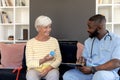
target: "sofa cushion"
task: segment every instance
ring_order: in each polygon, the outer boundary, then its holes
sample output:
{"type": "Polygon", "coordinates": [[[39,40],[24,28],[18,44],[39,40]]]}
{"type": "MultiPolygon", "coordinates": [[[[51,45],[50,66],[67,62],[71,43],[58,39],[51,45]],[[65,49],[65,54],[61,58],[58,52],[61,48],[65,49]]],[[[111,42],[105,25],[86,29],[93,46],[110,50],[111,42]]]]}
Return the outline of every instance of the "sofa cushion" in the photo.
{"type": "Polygon", "coordinates": [[[84,46],[82,43],[78,42],[77,45],[77,51],[76,58],[79,59],[82,55],[82,53],[84,46]]]}
{"type": "Polygon", "coordinates": [[[0,44],[1,59],[1,67],[4,68],[16,68],[20,66],[22,66],[22,62],[24,49],[25,43],[19,43],[17,44],[0,44]]]}

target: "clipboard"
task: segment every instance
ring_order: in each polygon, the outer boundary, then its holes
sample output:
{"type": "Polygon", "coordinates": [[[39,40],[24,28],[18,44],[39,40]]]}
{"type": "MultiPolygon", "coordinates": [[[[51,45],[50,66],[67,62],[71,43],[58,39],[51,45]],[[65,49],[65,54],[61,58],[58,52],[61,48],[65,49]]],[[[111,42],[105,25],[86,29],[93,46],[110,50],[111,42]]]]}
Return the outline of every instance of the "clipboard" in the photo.
{"type": "Polygon", "coordinates": [[[72,67],[78,67],[76,66],[81,67],[83,66],[81,64],[71,63],[61,63],[62,65],[66,65],[72,67]]]}

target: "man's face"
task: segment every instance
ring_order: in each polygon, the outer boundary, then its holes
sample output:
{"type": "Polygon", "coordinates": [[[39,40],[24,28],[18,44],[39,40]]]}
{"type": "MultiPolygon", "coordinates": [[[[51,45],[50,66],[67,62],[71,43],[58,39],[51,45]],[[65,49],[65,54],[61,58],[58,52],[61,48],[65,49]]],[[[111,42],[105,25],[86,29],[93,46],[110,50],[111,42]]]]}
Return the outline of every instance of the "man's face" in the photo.
{"type": "Polygon", "coordinates": [[[89,32],[88,30],[89,36],[91,38],[99,36],[97,35],[99,34],[97,29],[93,32],[89,32]]]}
{"type": "Polygon", "coordinates": [[[89,34],[89,36],[90,38],[97,37],[99,33],[98,34],[97,26],[94,21],[88,21],[87,26],[88,24],[88,28],[87,31],[89,34]]]}

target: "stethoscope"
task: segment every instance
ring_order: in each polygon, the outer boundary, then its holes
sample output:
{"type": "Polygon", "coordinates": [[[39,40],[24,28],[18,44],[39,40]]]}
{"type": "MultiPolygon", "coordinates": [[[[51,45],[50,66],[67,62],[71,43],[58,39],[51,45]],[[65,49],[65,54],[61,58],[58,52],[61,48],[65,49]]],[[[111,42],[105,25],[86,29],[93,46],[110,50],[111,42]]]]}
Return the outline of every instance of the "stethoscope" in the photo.
{"type": "MultiPolygon", "coordinates": [[[[92,42],[91,48],[90,59],[92,59],[93,47],[95,39],[95,37],[92,42]]],[[[112,37],[109,33],[109,31],[106,32],[108,33],[104,38],[105,41],[108,36],[111,42],[112,38],[112,37]]]]}

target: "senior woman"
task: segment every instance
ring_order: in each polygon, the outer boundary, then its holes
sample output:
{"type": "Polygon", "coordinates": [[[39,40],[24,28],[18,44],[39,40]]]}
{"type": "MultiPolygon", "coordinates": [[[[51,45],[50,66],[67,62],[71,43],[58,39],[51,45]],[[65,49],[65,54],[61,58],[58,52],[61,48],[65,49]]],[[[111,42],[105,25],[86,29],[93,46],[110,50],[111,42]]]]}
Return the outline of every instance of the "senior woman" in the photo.
{"type": "Polygon", "coordinates": [[[28,41],[26,47],[26,58],[27,70],[26,79],[29,80],[39,80],[43,79],[50,80],[59,80],[59,75],[58,66],[60,65],[61,61],[61,55],[59,46],[58,41],[56,38],[50,36],[52,20],[47,16],[42,15],[38,17],[35,21],[35,27],[38,33],[35,37],[29,40],[28,41]]]}

